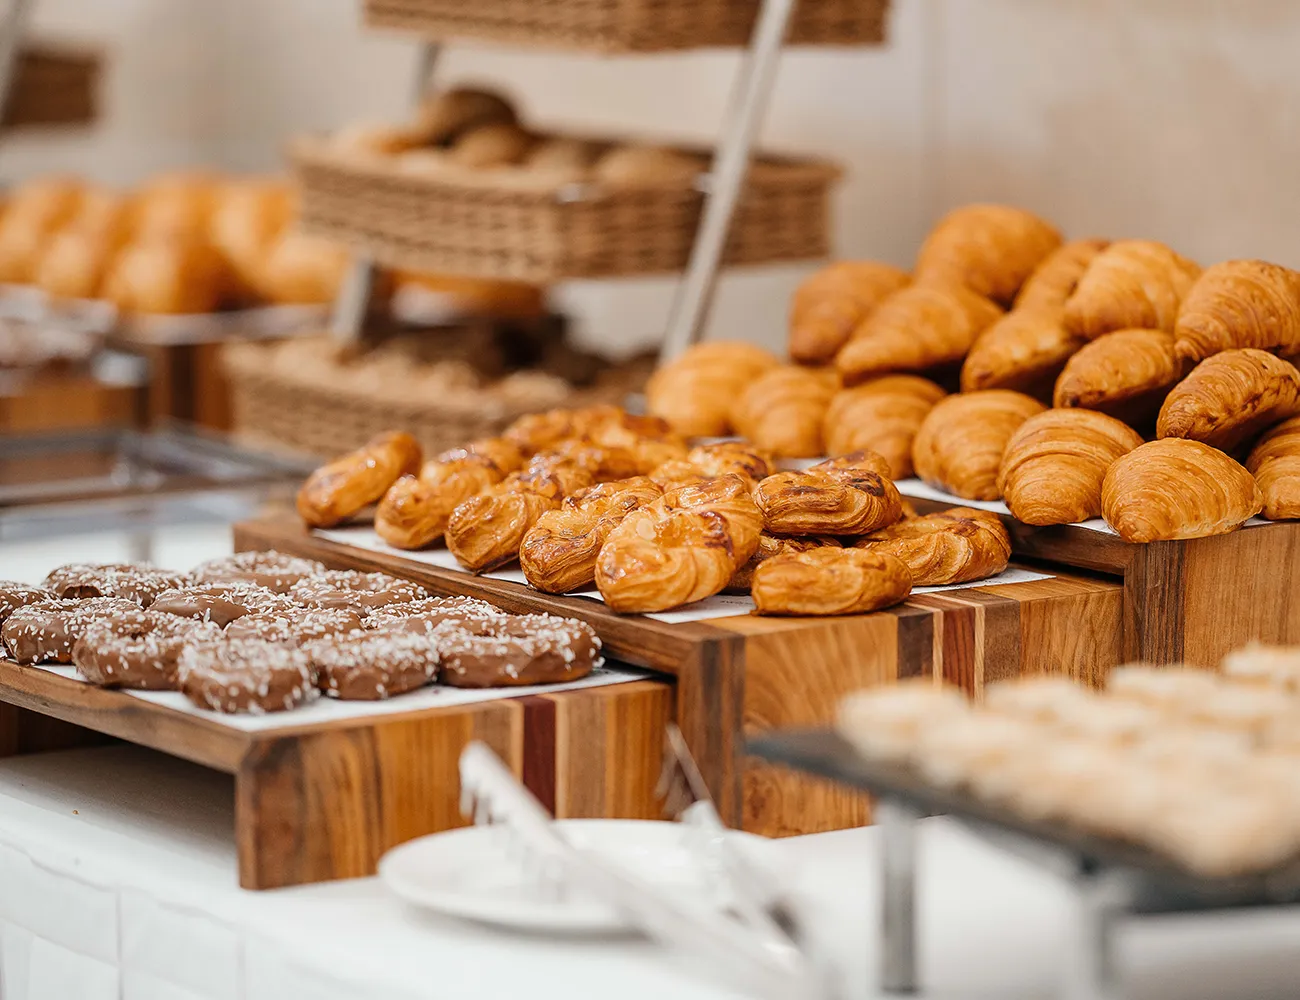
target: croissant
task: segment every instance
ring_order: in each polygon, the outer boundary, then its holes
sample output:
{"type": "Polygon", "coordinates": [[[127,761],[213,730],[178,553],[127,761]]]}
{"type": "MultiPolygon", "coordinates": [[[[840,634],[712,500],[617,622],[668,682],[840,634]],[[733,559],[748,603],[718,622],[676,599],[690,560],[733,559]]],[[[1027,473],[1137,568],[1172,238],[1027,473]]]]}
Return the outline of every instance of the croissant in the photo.
{"type": "Polygon", "coordinates": [[[1256,348],[1286,355],[1300,353],[1300,272],[1258,260],[1233,260],[1213,265],[1204,272],[1186,295],[1175,326],[1176,350],[1180,359],[1198,361],[1229,348],[1256,348]]]}
{"type": "Polygon", "coordinates": [[[910,282],[909,276],[900,269],[883,263],[860,261],[846,261],[834,264],[812,275],[799,286],[792,299],[790,318],[789,352],[792,359],[803,364],[829,364],[855,330],[884,299],[910,282]]]}
{"type": "Polygon", "coordinates": [[[777,471],[771,456],[743,442],[728,441],[698,446],[690,451],[685,459],[667,462],[651,472],[650,477],[664,491],[678,486],[696,484],[704,480],[727,475],[739,475],[752,489],[759,481],[777,471]]]}
{"type": "Polygon", "coordinates": [[[906,478],[912,475],[911,447],[915,434],[925,416],[946,393],[938,385],[921,377],[909,375],[892,375],[881,377],[855,387],[839,391],[832,399],[824,420],[823,435],[828,455],[840,455],[861,450],[872,451],[886,460],[892,479],[906,478]]]}
{"type": "Polygon", "coordinates": [[[307,526],[323,528],[338,524],[379,500],[400,477],[413,474],[419,469],[421,458],[420,446],[410,434],[394,432],[375,437],[362,448],[315,470],[300,489],[296,503],[298,512],[307,526]]]}
{"type": "Polygon", "coordinates": [[[671,490],[657,500],[627,515],[608,537],[597,558],[595,580],[605,602],[616,612],[655,612],[704,599],[722,591],[738,569],[753,555],[761,535],[763,518],[750,493],[748,484],[737,475],[724,477],[671,490]]]}
{"type": "Polygon", "coordinates": [[[1163,330],[1172,333],[1181,303],[1200,274],[1200,266],[1160,243],[1138,239],[1114,242],[1097,256],[1079,281],[1074,293],[1065,304],[1065,327],[1070,333],[1091,340],[1115,330],[1138,328],[1163,330]]]}
{"type": "Polygon", "coordinates": [[[1061,246],[1046,257],[1024,284],[1016,297],[1014,305],[1015,310],[1032,310],[1042,308],[1057,310],[1063,309],[1067,301],[1074,292],[1081,278],[1096,257],[1111,244],[1108,240],[1092,238],[1072,241],[1061,246]]]}
{"type": "Polygon", "coordinates": [[[964,288],[914,285],[891,295],[858,329],[837,356],[835,363],[845,384],[854,385],[877,375],[893,371],[919,371],[960,361],[967,353],[980,333],[1002,315],[1001,309],[991,301],[964,288]]]}
{"type": "Polygon", "coordinates": [[[647,407],[650,413],[665,418],[677,432],[688,437],[717,437],[730,432],[730,410],[735,399],[746,386],[764,372],[780,364],[775,357],[761,348],[742,342],[710,342],[694,346],[652,375],[646,386],[647,407]]]}
{"type": "Polygon", "coordinates": [[[1274,427],[1262,437],[1249,456],[1246,467],[1254,476],[1264,498],[1263,516],[1273,520],[1300,518],[1300,417],[1294,417],[1274,427]]]}
{"type": "Polygon", "coordinates": [[[737,570],[725,589],[730,593],[750,594],[754,571],[762,562],[779,554],[808,551],[812,549],[825,547],[836,548],[842,547],[837,539],[825,536],[802,538],[780,537],[764,532],[760,537],[757,549],[749,560],[737,570]]]}
{"type": "Polygon", "coordinates": [[[935,284],[963,286],[1002,304],[1010,304],[1025,281],[1045,258],[1061,244],[1060,233],[1044,220],[1022,209],[998,205],[970,205],[951,212],[940,221],[924,242],[916,263],[916,281],[935,284]]]}
{"type": "Polygon", "coordinates": [[[1290,363],[1264,351],[1252,349],[1233,349],[1216,354],[1203,361],[1181,382],[1171,390],[1160,410],[1157,422],[1157,438],[1190,438],[1229,452],[1264,428],[1300,413],[1300,372],[1290,363]]]}
{"type": "Polygon", "coordinates": [[[986,390],[947,397],[935,406],[924,420],[913,443],[913,461],[917,475],[932,486],[965,498],[983,500],[998,499],[997,472],[1008,441],[1021,424],[1046,408],[1026,395],[1007,390],[986,390]]]}
{"type": "Polygon", "coordinates": [[[911,592],[912,578],[905,564],[889,554],[855,549],[818,548],[807,551],[782,553],[766,560],[755,570],[751,593],[760,614],[820,616],[864,613],[899,604],[911,592]]]}
{"type": "Polygon", "coordinates": [[[882,457],[868,452],[857,452],[815,465],[802,472],[783,472],[767,477],[754,490],[754,499],[763,513],[765,530],[774,535],[863,535],[898,520],[901,515],[901,497],[888,475],[888,465],[882,457]]]}
{"type": "Polygon", "coordinates": [[[560,507],[543,513],[523,538],[519,551],[519,562],[526,578],[533,587],[544,592],[562,594],[585,587],[594,581],[597,556],[611,532],[631,512],[659,498],[662,494],[660,489],[645,476],[617,482],[605,483],[581,490],[566,498],[560,507]]]}
{"type": "Polygon", "coordinates": [[[1103,336],[1088,344],[1068,360],[1056,384],[1053,400],[1056,407],[1075,407],[1101,411],[1138,426],[1147,424],[1172,386],[1181,378],[1182,369],[1175,356],[1173,336],[1158,330],[1121,330],[1103,336]]]}
{"type": "Polygon", "coordinates": [[[995,322],[978,337],[965,360],[961,373],[962,392],[999,388],[1023,392],[1038,398],[1050,398],[1054,384],[1070,357],[1087,343],[1067,332],[1063,326],[1061,310],[1040,306],[1014,310],[995,322]]]}
{"type": "Polygon", "coordinates": [[[829,404],[839,386],[834,369],[814,369],[795,366],[782,366],[765,372],[745,388],[731,411],[731,423],[737,432],[758,447],[778,457],[811,457],[823,455],[822,427],[829,404]]]}
{"type": "Polygon", "coordinates": [[[1201,442],[1172,438],[1145,443],[1114,462],[1104,478],[1102,493],[1103,517],[1125,542],[1142,542],[1203,537],[1231,532],[1263,508],[1263,495],[1248,471],[1226,454],[1201,442]]]}
{"type": "Polygon", "coordinates": [[[997,575],[1006,568],[1011,553],[1011,541],[1008,532],[996,514],[968,507],[956,507],[935,514],[903,520],[857,542],[855,547],[862,550],[891,555],[901,560],[908,568],[915,586],[940,586],[982,579],[997,575]]]}
{"type": "Polygon", "coordinates": [[[1103,413],[1080,409],[1052,409],[1029,418],[1013,434],[1002,457],[997,486],[1012,513],[1019,521],[1034,525],[1071,524],[1094,518],[1101,515],[1101,489],[1106,470],[1115,460],[1142,444],[1141,436],[1124,423],[1103,413]]]}

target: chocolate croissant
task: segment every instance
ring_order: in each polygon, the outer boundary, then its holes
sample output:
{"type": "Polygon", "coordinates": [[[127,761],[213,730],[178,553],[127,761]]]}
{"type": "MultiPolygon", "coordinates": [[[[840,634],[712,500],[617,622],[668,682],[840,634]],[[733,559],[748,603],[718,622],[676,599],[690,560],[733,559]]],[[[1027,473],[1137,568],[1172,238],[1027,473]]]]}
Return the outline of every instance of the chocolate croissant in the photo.
{"type": "Polygon", "coordinates": [[[1220,450],[1196,441],[1172,438],[1145,443],[1113,463],[1104,479],[1102,493],[1103,517],[1123,540],[1136,543],[1203,537],[1231,532],[1263,508],[1263,495],[1248,471],[1220,450]]]}
{"type": "Polygon", "coordinates": [[[1246,463],[1246,467],[1254,476],[1264,498],[1263,516],[1273,520],[1300,518],[1300,415],[1285,421],[1268,431],[1255,446],[1246,463]]]}
{"type": "Polygon", "coordinates": [[[817,548],[838,548],[842,547],[837,539],[826,536],[803,538],[781,537],[764,532],[760,537],[759,543],[752,557],[737,570],[725,589],[730,593],[750,594],[754,572],[762,562],[779,554],[808,551],[817,548]]]}
{"type": "Polygon", "coordinates": [[[1113,243],[1093,260],[1065,306],[1065,327],[1071,333],[1089,340],[1120,329],[1157,329],[1172,333],[1181,303],[1201,273],[1199,266],[1161,243],[1139,240],[1126,240],[1113,243]]]}
{"type": "Polygon", "coordinates": [[[779,458],[815,457],[825,454],[822,437],[824,418],[832,398],[839,387],[838,377],[833,369],[815,369],[792,365],[771,369],[749,384],[736,401],[731,413],[731,423],[737,432],[759,448],[779,458]]]}
{"type": "Polygon", "coordinates": [[[782,472],[764,479],[754,491],[754,499],[763,513],[765,529],[771,534],[789,536],[828,535],[846,536],[866,534],[899,519],[901,515],[901,497],[888,475],[888,465],[882,457],[868,452],[858,452],[821,463],[801,472],[782,472]]]}
{"type": "Polygon", "coordinates": [[[792,359],[803,364],[829,364],[857,327],[891,294],[907,285],[911,279],[905,272],[888,264],[866,261],[842,261],[818,271],[801,284],[792,298],[789,337],[789,352],[792,359]]]}
{"type": "Polygon", "coordinates": [[[981,332],[1002,315],[1001,309],[989,299],[959,286],[914,285],[891,295],[858,329],[837,356],[835,364],[845,384],[854,385],[881,374],[902,371],[921,371],[958,362],[966,355],[981,332]]]}
{"type": "Polygon", "coordinates": [[[1028,310],[1043,309],[1062,310],[1088,268],[1098,255],[1110,245],[1108,240],[1092,238],[1068,242],[1049,254],[1029,277],[1015,298],[1014,310],[1028,310]]]}
{"type": "Polygon", "coordinates": [[[861,550],[823,547],[801,552],[782,553],[763,562],[754,573],[751,592],[759,614],[821,616],[865,613],[898,604],[911,592],[912,580],[907,568],[900,560],[888,554],[861,550]]]}
{"type": "Polygon", "coordinates": [[[996,514],[968,507],[956,507],[942,512],[904,520],[866,537],[855,544],[856,548],[894,556],[906,564],[912,576],[914,586],[941,586],[983,579],[1000,574],[1006,567],[1011,553],[1011,539],[1006,529],[996,514]]]}
{"type": "Polygon", "coordinates": [[[752,489],[759,481],[777,471],[772,456],[744,442],[725,441],[694,447],[683,460],[668,461],[651,472],[650,478],[664,491],[680,486],[696,484],[702,481],[728,475],[739,475],[752,489]]]}
{"type": "Polygon", "coordinates": [[[874,452],[886,459],[893,480],[912,476],[911,447],[917,430],[926,415],[946,394],[942,388],[927,379],[910,375],[891,375],[881,377],[855,387],[839,391],[832,399],[824,420],[823,433],[828,455],[842,455],[861,450],[874,452]]]}
{"type": "Polygon", "coordinates": [[[1200,277],[1186,295],[1174,329],[1178,357],[1194,362],[1231,348],[1256,348],[1286,355],[1300,353],[1300,272],[1259,260],[1231,260],[1211,266],[1200,277]]]}
{"type": "Polygon", "coordinates": [[[730,412],[735,399],[746,386],[764,372],[779,365],[778,360],[768,352],[751,344],[740,342],[709,342],[692,347],[675,360],[654,373],[645,388],[649,413],[667,420],[677,432],[688,437],[718,437],[730,433],[730,412]]]}
{"type": "Polygon", "coordinates": [[[1088,342],[1067,332],[1062,323],[1062,310],[1043,307],[1031,307],[1012,311],[993,324],[978,337],[965,360],[961,372],[961,390],[967,392],[997,388],[1014,390],[1043,399],[1050,399],[1055,382],[1069,359],[1088,342]]]}
{"type": "Polygon", "coordinates": [[[1006,445],[1016,430],[1029,418],[1044,411],[1043,405],[1028,396],[1008,390],[987,390],[948,397],[935,406],[924,420],[913,443],[913,462],[917,475],[932,486],[965,499],[998,500],[997,473],[1006,445]]]}
{"type": "Polygon", "coordinates": [[[1181,382],[1171,390],[1160,411],[1157,422],[1157,437],[1197,440],[1229,452],[1266,427],[1300,413],[1300,372],[1290,363],[1264,351],[1252,349],[1234,349],[1220,352],[1203,361],[1181,382]]]}
{"type": "Polygon", "coordinates": [[[1099,412],[1079,409],[1052,409],[1029,418],[1014,433],[1003,456],[999,472],[999,489],[1012,514],[1021,522],[1034,525],[1071,524],[1094,518],[1101,515],[1101,488],[1106,471],[1115,460],[1142,444],[1141,435],[1122,422],[1099,412]]]}
{"type": "Polygon", "coordinates": [[[1045,258],[1061,244],[1061,236],[1053,226],[1029,212],[1009,206],[976,204],[956,209],[941,219],[922,245],[916,265],[916,281],[930,284],[963,286],[1004,305],[1010,304],[1025,281],[1045,258]]]}
{"type": "Polygon", "coordinates": [[[1182,377],[1182,367],[1175,356],[1173,336],[1160,330],[1121,330],[1101,336],[1084,347],[1068,360],[1056,384],[1053,400],[1056,407],[1066,408],[1073,407],[1101,411],[1136,426],[1145,426],[1153,418],[1170,389],[1182,377]]]}

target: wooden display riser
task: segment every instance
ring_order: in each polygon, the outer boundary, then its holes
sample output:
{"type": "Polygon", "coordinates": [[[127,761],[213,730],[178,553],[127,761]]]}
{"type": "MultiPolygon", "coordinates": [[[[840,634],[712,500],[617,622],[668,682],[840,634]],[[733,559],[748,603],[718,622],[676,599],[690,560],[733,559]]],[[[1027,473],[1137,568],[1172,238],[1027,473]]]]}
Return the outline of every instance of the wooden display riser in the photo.
{"type": "Polygon", "coordinates": [[[1117,583],[1058,573],[1053,579],[916,596],[898,607],[873,614],[832,618],[763,618],[747,614],[671,625],[645,617],[617,615],[597,600],[543,594],[519,584],[481,577],[325,540],[290,519],[274,519],[235,526],[236,549],[273,549],[318,560],[332,567],[381,571],[420,582],[435,594],[471,594],[514,612],[546,612],[584,619],[598,631],[610,656],[676,677],[676,718],[728,824],[769,836],[808,833],[861,825],[870,817],[865,797],[789,773],[743,756],[743,738],[769,729],[827,724],[843,696],[862,688],[917,676],[940,676],[978,695],[987,682],[1026,674],[1055,673],[1095,683],[1121,659],[1121,588],[1117,583]]]}
{"type": "Polygon", "coordinates": [[[144,406],[143,393],[137,387],[107,385],[87,375],[71,374],[46,374],[32,377],[11,394],[0,393],[0,434],[21,434],[137,426],[142,422],[144,406]]]}
{"type": "Polygon", "coordinates": [[[466,824],[459,810],[458,756],[469,741],[480,740],[489,745],[558,817],[661,818],[654,793],[662,762],[663,734],[674,704],[670,683],[647,680],[445,707],[294,726],[288,714],[283,729],[249,732],[42,670],[0,660],[0,757],[82,746],[115,737],[235,775],[235,836],[242,888],[263,889],[373,874],[381,854],[404,841],[466,824]]]}

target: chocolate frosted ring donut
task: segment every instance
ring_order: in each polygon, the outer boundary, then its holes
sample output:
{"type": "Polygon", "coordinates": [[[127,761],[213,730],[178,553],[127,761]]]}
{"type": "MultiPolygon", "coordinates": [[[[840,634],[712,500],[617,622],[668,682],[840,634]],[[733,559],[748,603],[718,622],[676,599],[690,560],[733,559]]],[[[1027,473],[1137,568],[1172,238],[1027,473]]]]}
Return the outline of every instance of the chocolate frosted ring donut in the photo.
{"type": "Polygon", "coordinates": [[[233,639],[254,639],[262,641],[299,645],[319,639],[361,631],[365,624],[363,616],[356,608],[314,608],[292,607],[286,610],[253,613],[235,620],[226,628],[226,635],[233,639]]]}
{"type": "Polygon", "coordinates": [[[43,584],[62,599],[121,598],[133,601],[137,606],[148,607],[158,594],[166,590],[185,586],[191,581],[186,574],[127,564],[70,564],[51,571],[43,584]]]}
{"type": "Polygon", "coordinates": [[[467,626],[448,624],[439,627],[433,637],[438,646],[441,664],[441,683],[452,687],[473,688],[559,683],[581,679],[602,663],[600,639],[590,627],[581,621],[544,615],[509,616],[499,620],[471,623],[467,626]]]}
{"type": "Polygon", "coordinates": [[[0,581],[0,626],[18,608],[35,603],[56,600],[53,592],[45,588],[32,586],[14,581],[0,581]]]}
{"type": "Polygon", "coordinates": [[[325,565],[312,560],[289,556],[275,551],[252,551],[238,553],[203,563],[191,574],[198,583],[243,581],[267,588],[282,595],[300,580],[326,572],[325,565]]]}
{"type": "Polygon", "coordinates": [[[325,695],[345,700],[379,700],[411,691],[427,684],[437,676],[438,653],[434,643],[428,636],[406,633],[372,631],[356,635],[338,636],[315,641],[304,647],[318,676],[317,685],[325,695]]]}
{"type": "Polygon", "coordinates": [[[94,598],[85,600],[55,600],[33,603],[18,609],[11,614],[0,629],[0,635],[11,656],[20,664],[30,664],[43,662],[70,663],[73,646],[89,626],[96,621],[139,611],[139,605],[130,600],[115,598],[94,598]]]}
{"type": "Polygon", "coordinates": [[[426,599],[430,596],[425,589],[416,584],[380,573],[363,573],[355,571],[327,571],[315,578],[301,581],[287,592],[291,599],[308,606],[331,608],[359,608],[368,610],[426,599]]]}
{"type": "Polygon", "coordinates": [[[253,640],[234,640],[224,637],[216,642],[187,645],[179,657],[178,678],[181,691],[198,707],[220,712],[259,714],[292,709],[318,696],[314,672],[305,653],[294,646],[253,640]]]}
{"type": "Polygon", "coordinates": [[[461,623],[494,620],[506,617],[504,611],[485,601],[461,596],[434,598],[389,606],[375,611],[366,621],[366,628],[390,632],[401,632],[428,635],[445,622],[461,623]]]}
{"type": "Polygon", "coordinates": [[[237,619],[254,612],[287,611],[295,606],[293,602],[269,589],[246,581],[227,581],[169,590],[160,593],[150,606],[150,610],[180,617],[208,621],[224,627],[237,619]]]}
{"type": "Polygon", "coordinates": [[[111,619],[101,619],[89,625],[73,647],[72,661],[86,680],[101,687],[149,690],[174,690],[176,686],[177,661],[186,645],[221,639],[221,631],[215,624],[149,611],[125,612],[111,619]]]}

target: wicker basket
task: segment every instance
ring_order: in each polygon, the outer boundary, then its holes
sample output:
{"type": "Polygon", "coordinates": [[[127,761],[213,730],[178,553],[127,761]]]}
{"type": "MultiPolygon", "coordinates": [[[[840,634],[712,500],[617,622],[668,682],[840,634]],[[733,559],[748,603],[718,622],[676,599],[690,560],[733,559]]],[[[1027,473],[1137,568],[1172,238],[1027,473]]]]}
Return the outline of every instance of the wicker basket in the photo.
{"type": "MultiPolygon", "coordinates": [[[[475,0],[365,0],[366,20],[370,25],[419,33],[432,38],[463,38],[551,48],[567,48],[610,53],[645,52],[748,44],[759,7],[759,0],[475,0]]],[[[884,40],[888,0],[800,0],[789,35],[790,44],[823,45],[876,45],[884,40]]]]}
{"type": "Polygon", "coordinates": [[[34,46],[19,53],[12,90],[0,124],[6,127],[88,124],[98,118],[97,95],[101,56],[91,51],[34,46]]]}
{"type": "MultiPolygon", "coordinates": [[[[444,177],[404,174],[386,160],[342,159],[314,141],[296,143],[292,154],[302,188],[302,220],[308,230],[345,243],[385,265],[407,269],[548,284],[565,279],[644,275],[685,269],[701,216],[704,195],[681,185],[618,190],[588,185],[558,188],[527,179],[527,171],[504,169],[444,177]]],[[[725,263],[730,265],[824,258],[829,254],[829,194],[839,168],[824,162],[764,161],[754,164],[737,210],[725,263]]]]}

